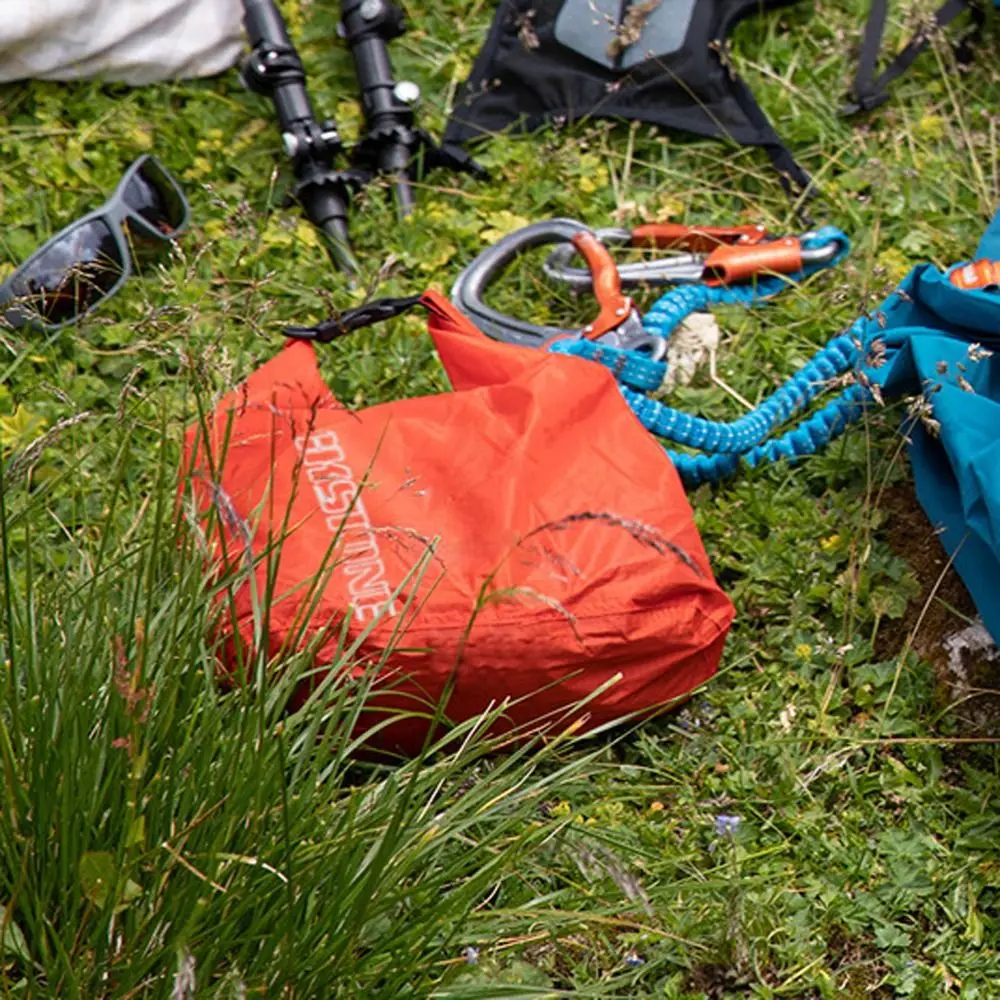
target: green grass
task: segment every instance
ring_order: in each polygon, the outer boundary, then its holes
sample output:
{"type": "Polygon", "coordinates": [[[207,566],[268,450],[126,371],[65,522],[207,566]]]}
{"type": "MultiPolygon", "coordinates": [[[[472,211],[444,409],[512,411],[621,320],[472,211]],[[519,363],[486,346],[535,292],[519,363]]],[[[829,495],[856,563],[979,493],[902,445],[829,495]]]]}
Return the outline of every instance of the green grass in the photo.
{"type": "MultiPolygon", "coordinates": [[[[203,404],[277,350],[283,323],[315,320],[376,294],[443,289],[497,230],[565,213],[594,225],[659,212],[699,223],[759,221],[794,232],[795,214],[760,153],[598,122],[541,137],[497,139],[480,153],[494,182],[434,173],[420,189],[418,214],[400,225],[380,184],[355,201],[351,227],[366,273],[357,289],[333,271],[300,214],[280,207],[284,177],[269,105],[242,90],[234,72],[212,80],[142,88],[31,83],[0,89],[0,274],[74,216],[100,203],[136,154],[151,148],[184,182],[196,220],[172,257],[134,281],[78,330],[47,338],[0,329],[3,560],[0,865],[0,996],[79,997],[595,997],[992,998],[1000,996],[999,752],[967,719],[927,655],[935,637],[907,631],[922,603],[948,630],[964,623],[931,594],[925,536],[890,546],[907,477],[892,406],[801,467],[761,469],[691,496],[709,554],[739,613],[718,677],[683,711],[618,737],[499,753],[474,723],[428,758],[395,768],[353,761],[345,734],[365,694],[334,682],[303,712],[283,713],[290,680],[266,696],[257,683],[223,695],[213,679],[209,601],[192,537],[174,522],[173,493],[181,433],[203,404]]],[[[844,0],[813,15],[811,3],[742,24],[732,54],[788,144],[823,187],[812,217],[844,228],[854,243],[847,265],[808,281],[765,309],[720,311],[726,338],[719,373],[745,396],[758,399],[918,263],[967,259],[997,203],[995,23],[970,73],[945,75],[946,55],[927,54],[868,123],[836,118],[864,5],[844,0]]],[[[445,383],[419,316],[358,333],[323,352],[329,384],[351,406],[441,390],[445,383]]],[[[421,123],[440,135],[453,86],[465,76],[489,20],[490,4],[411,4],[411,32],[391,48],[398,76],[417,79],[426,94],[421,123]]],[[[349,56],[334,36],[334,3],[284,4],[306,60],[313,102],[351,134],[359,121],[349,56]]],[[[534,259],[512,272],[497,300],[540,321],[582,320],[588,308],[545,284],[534,259]]],[[[720,419],[739,413],[734,401],[704,379],[674,394],[677,404],[720,419]]]]}

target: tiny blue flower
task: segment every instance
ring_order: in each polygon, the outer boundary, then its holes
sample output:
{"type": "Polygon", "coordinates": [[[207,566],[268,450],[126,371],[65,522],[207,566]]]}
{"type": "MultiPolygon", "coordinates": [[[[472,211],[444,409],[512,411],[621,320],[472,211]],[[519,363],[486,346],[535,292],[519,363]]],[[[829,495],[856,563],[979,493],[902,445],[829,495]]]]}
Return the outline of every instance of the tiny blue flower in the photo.
{"type": "Polygon", "coordinates": [[[468,946],[464,949],[463,956],[467,965],[477,965],[480,953],[479,949],[472,946],[468,946]]]}
{"type": "Polygon", "coordinates": [[[627,966],[634,968],[641,966],[645,963],[645,959],[638,955],[635,951],[630,951],[625,957],[624,961],[627,966]]]}
{"type": "Polygon", "coordinates": [[[723,837],[733,838],[737,831],[741,822],[741,817],[737,815],[732,815],[720,814],[715,817],[714,825],[716,836],[723,837]]]}

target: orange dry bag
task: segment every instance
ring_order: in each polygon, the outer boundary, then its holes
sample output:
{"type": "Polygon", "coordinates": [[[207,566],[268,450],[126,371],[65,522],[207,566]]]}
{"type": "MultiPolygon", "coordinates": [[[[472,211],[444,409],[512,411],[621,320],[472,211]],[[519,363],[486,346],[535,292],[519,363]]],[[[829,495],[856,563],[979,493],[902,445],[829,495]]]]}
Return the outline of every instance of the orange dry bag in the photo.
{"type": "Polygon", "coordinates": [[[430,312],[430,330],[454,391],[348,411],[334,398],[320,376],[312,343],[292,341],[221,402],[207,420],[207,441],[200,425],[188,432],[186,464],[199,507],[220,509],[216,528],[229,559],[249,547],[256,558],[271,548],[273,580],[268,590],[265,558],[236,590],[225,669],[237,670],[238,652],[255,642],[255,594],[271,593],[266,640],[271,654],[322,633],[315,665],[333,662],[345,639],[360,639],[356,658],[340,667],[358,674],[379,663],[376,689],[365,708],[363,729],[382,721],[372,740],[380,749],[407,754],[418,752],[442,696],[445,726],[509,702],[503,725],[521,726],[552,718],[584,728],[668,708],[715,672],[733,614],[731,603],[715,582],[681,483],[667,455],[632,414],[609,371],[588,361],[496,342],[483,335],[443,297],[430,291],[420,299],[430,312]],[[385,726],[385,712],[405,713],[385,726]],[[316,594],[303,584],[319,578],[316,594]]]}

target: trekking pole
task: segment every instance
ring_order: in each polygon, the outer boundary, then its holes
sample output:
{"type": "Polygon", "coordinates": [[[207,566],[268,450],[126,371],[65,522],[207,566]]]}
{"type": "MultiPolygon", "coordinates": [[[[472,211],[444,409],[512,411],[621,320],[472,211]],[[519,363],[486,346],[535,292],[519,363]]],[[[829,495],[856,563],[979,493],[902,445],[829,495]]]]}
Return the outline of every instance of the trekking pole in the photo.
{"type": "Polygon", "coordinates": [[[415,205],[411,182],[421,159],[425,168],[439,166],[468,172],[483,178],[488,172],[462,150],[441,148],[425,131],[415,127],[415,111],[421,96],[419,87],[413,81],[395,81],[387,43],[405,33],[405,12],[387,0],[341,0],[341,20],[337,31],[350,47],[361,92],[367,132],[353,150],[353,162],[364,171],[383,174],[393,179],[398,210],[401,217],[410,215],[415,205]]]}
{"type": "Polygon", "coordinates": [[[333,119],[317,122],[305,85],[306,76],[302,62],[290,39],[282,16],[272,0],[243,0],[245,26],[252,48],[241,68],[241,79],[250,91],[272,98],[281,130],[283,147],[291,162],[296,182],[292,197],[299,202],[310,221],[325,235],[328,248],[336,264],[346,271],[358,273],[359,265],[350,247],[347,218],[352,187],[360,184],[362,179],[356,171],[340,171],[333,168],[334,159],[343,153],[343,144],[333,119]]]}

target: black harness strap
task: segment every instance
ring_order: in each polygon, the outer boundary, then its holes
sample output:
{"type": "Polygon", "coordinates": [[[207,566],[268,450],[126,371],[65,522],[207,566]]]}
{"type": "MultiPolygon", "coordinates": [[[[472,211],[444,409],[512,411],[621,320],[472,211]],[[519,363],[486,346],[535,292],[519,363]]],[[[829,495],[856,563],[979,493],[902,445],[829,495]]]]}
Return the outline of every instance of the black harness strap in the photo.
{"type": "Polygon", "coordinates": [[[970,29],[954,46],[954,55],[960,66],[971,62],[974,44],[978,41],[985,19],[985,13],[978,0],[948,0],[935,12],[933,29],[920,29],[905,47],[876,78],[876,70],[883,39],[888,10],[888,0],[872,0],[866,25],[854,83],[848,104],[841,109],[841,114],[847,116],[863,110],[870,110],[888,100],[888,87],[907,70],[928,45],[934,31],[940,31],[967,10],[973,19],[970,29]]]}

